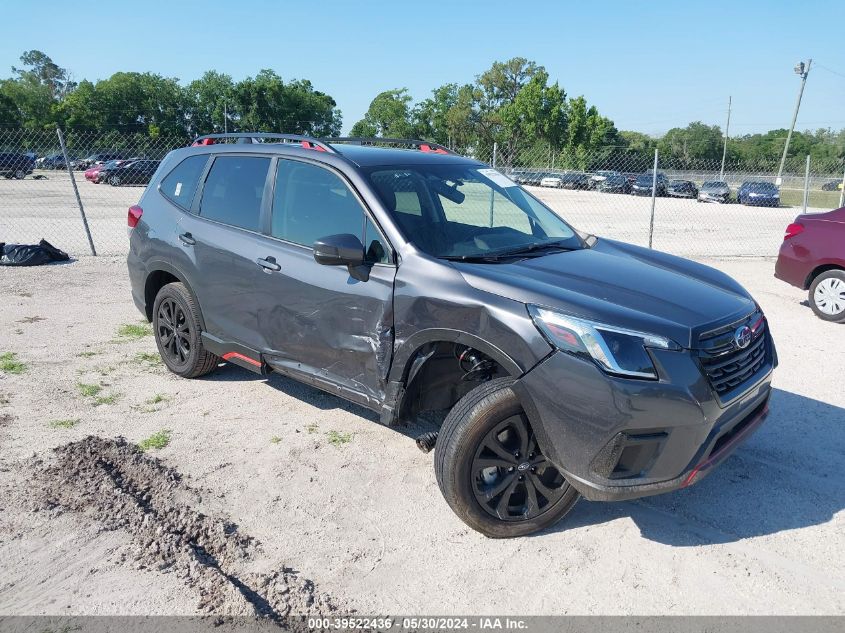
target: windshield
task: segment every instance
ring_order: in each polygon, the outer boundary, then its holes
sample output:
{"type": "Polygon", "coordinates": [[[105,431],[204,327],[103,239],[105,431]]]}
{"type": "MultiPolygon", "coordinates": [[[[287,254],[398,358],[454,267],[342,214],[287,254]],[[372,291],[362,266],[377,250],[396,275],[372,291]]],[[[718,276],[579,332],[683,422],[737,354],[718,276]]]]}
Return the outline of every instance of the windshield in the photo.
{"type": "Polygon", "coordinates": [[[368,172],[370,182],[406,237],[421,250],[436,257],[462,258],[502,255],[530,247],[545,245],[559,245],[564,248],[581,248],[583,243],[572,228],[536,199],[494,169],[459,164],[455,165],[419,165],[410,167],[374,168],[368,172]]]}
{"type": "Polygon", "coordinates": [[[727,186],[724,182],[716,181],[711,181],[703,183],[702,188],[710,189],[723,188],[727,186]]]}
{"type": "Polygon", "coordinates": [[[764,193],[768,193],[777,192],[777,188],[774,184],[766,182],[753,182],[749,183],[748,190],[755,192],[764,193]]]}
{"type": "Polygon", "coordinates": [[[636,184],[641,185],[651,185],[654,179],[653,175],[639,175],[636,179],[636,184]]]}

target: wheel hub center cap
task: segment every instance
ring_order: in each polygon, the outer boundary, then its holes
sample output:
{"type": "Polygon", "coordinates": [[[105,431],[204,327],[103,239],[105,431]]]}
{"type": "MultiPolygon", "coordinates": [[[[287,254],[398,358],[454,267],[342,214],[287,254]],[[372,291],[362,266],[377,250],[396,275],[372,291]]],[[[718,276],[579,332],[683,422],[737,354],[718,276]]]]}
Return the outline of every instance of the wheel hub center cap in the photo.
{"type": "Polygon", "coordinates": [[[520,463],[517,467],[518,472],[524,472],[530,468],[530,463],[528,462],[522,462],[524,463],[520,463]]]}

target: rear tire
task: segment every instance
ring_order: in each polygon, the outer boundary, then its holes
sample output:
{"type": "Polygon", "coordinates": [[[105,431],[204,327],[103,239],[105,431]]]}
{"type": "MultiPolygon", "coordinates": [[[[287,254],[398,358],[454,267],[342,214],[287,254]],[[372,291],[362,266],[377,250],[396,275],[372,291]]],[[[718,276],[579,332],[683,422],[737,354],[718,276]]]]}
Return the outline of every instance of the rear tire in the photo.
{"type": "Polygon", "coordinates": [[[162,287],[155,298],[153,309],[153,325],[156,343],[163,361],[170,371],[184,378],[195,378],[209,373],[215,369],[220,361],[219,357],[206,350],[202,344],[200,319],[198,306],[184,284],[175,281],[162,287]]]}
{"type": "Polygon", "coordinates": [[[14,175],[15,179],[22,180],[24,179],[26,175],[25,171],[21,169],[17,169],[14,173],[14,175]]]}
{"type": "Polygon", "coordinates": [[[435,472],[438,485],[449,506],[470,527],[491,538],[506,538],[526,535],[552,526],[565,516],[578,500],[579,494],[542,453],[527,418],[515,393],[511,388],[514,378],[494,379],[481,385],[462,398],[449,413],[440,430],[435,448],[435,472]]]}
{"type": "Polygon", "coordinates": [[[845,323],[845,270],[829,270],[818,275],[811,284],[808,294],[809,303],[814,313],[822,320],[837,323],[845,323]]]}
{"type": "Polygon", "coordinates": [[[109,178],[109,184],[112,186],[116,186],[114,187],[120,186],[121,182],[120,177],[116,175],[114,175],[109,178]]]}

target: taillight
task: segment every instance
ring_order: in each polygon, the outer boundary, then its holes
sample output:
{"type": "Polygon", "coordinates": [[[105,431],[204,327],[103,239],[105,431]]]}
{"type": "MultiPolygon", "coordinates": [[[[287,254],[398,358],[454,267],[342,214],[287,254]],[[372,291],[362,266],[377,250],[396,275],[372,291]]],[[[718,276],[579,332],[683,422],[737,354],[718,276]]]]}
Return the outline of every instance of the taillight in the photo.
{"type": "Polygon", "coordinates": [[[129,228],[135,228],[137,224],[141,218],[143,213],[143,209],[140,206],[134,205],[128,208],[127,224],[129,228]]]}
{"type": "Polygon", "coordinates": [[[786,228],[784,239],[785,240],[792,238],[802,233],[805,229],[804,225],[797,223],[790,223],[786,228]]]}

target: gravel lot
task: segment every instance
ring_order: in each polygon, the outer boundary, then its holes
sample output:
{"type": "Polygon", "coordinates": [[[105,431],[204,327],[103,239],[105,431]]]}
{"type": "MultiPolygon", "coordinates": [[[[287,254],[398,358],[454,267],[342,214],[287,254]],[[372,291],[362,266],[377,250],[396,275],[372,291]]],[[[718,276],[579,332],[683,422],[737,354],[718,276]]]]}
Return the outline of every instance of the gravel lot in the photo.
{"type": "MultiPolygon", "coordinates": [[[[689,199],[659,198],[656,202],[654,229],[654,248],[689,257],[738,256],[775,256],[782,238],[784,229],[801,210],[793,207],[761,208],[738,205],[701,204],[689,199]]],[[[78,256],[90,253],[68,174],[59,170],[39,173],[47,179],[33,180],[30,176],[21,181],[0,179],[0,241],[29,243],[44,238],[70,253],[78,256]]],[[[527,187],[580,230],[641,245],[648,245],[651,198],[586,191],[574,191],[527,187]]],[[[144,189],[138,186],[116,187],[94,184],[85,180],[81,172],[76,172],[76,179],[96,247],[100,254],[123,254],[127,251],[126,209],[137,202],[144,189]]],[[[811,209],[808,211],[826,211],[830,209],[811,209]]]]}
{"type": "MultiPolygon", "coordinates": [[[[0,374],[0,614],[157,614],[302,612],[332,605],[341,611],[444,614],[845,614],[845,488],[841,471],[845,447],[845,398],[840,373],[845,365],[845,327],[820,322],[803,303],[803,293],[773,279],[771,260],[710,260],[748,286],[768,314],[780,355],[770,416],[763,428],[715,473],[695,487],[666,496],[615,504],[580,502],[563,524],[536,536],[508,541],[488,540],[464,526],[447,507],[436,486],[431,456],[418,452],[412,439],[419,428],[383,428],[368,411],[276,375],[265,379],[228,365],[203,380],[182,380],[166,372],[156,360],[152,336],[124,325],[139,325],[121,258],[85,258],[68,264],[29,269],[0,269],[0,354],[13,351],[26,366],[21,374],[0,374]],[[171,431],[169,444],[140,455],[132,446],[111,440],[122,435],[135,444],[165,429],[171,431]],[[177,528],[204,540],[205,550],[190,549],[172,533],[177,528]],[[144,520],[143,507],[156,509],[152,524],[144,520]]],[[[31,187],[44,182],[0,184],[31,187]]]]}

